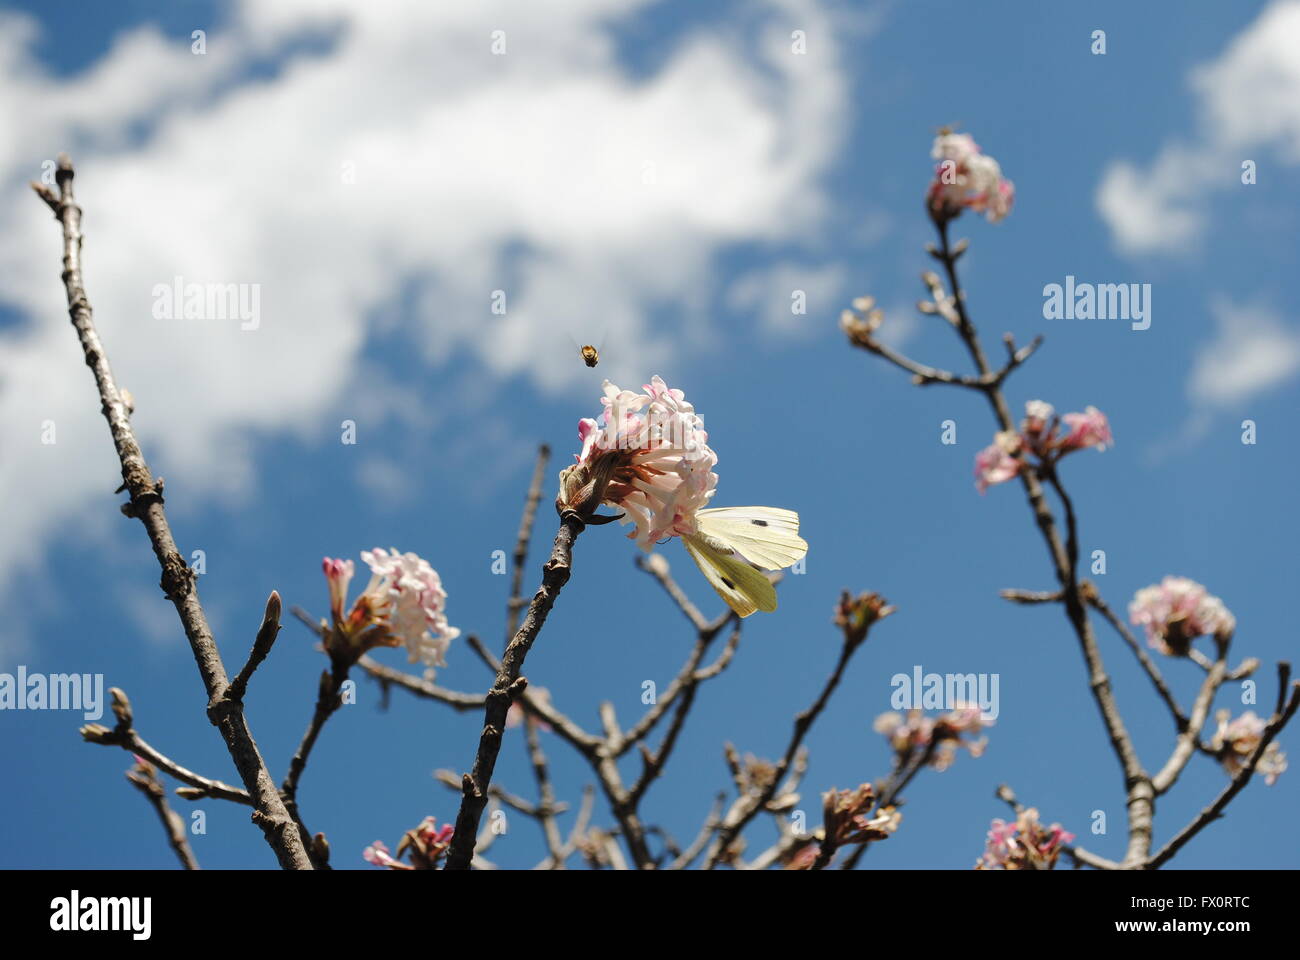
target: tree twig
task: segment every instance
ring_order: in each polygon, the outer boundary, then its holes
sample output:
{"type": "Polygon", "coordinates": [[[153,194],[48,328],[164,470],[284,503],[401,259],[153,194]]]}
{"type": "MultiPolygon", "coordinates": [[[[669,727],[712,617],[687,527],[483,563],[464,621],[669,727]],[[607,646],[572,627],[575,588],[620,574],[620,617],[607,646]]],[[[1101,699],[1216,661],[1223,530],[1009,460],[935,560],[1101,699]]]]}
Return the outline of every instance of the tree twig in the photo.
{"type": "MultiPolygon", "coordinates": [[[[185,799],[193,800],[210,797],[252,806],[252,802],[246,791],[215,779],[204,777],[175,762],[143,740],[130,724],[129,720],[124,726],[120,721],[115,729],[111,730],[98,724],[87,725],[80,730],[82,736],[89,742],[120,747],[144,759],[173,778],[190,786],[177,790],[177,794],[185,799]]],[[[115,688],[110,693],[125,695],[115,688]]]]}
{"type": "Polygon", "coordinates": [[[242,701],[249,681],[252,675],[269,654],[280,630],[281,598],[277,591],[272,591],[267,602],[262,623],[255,637],[254,643],[246,663],[231,683],[228,694],[232,700],[242,701]]]}
{"type": "Polygon", "coordinates": [[[194,576],[177,547],[164,512],[161,480],[155,481],[130,425],[127,408],[114,378],[95,325],[82,278],[81,256],[81,207],[76,203],[73,189],[74,169],[66,153],[59,157],[56,178],[58,197],[46,187],[35,190],[61,223],[63,236],[63,277],[70,317],[78,336],[87,365],[91,368],[122,468],[123,486],[130,496],[123,512],[142,521],[162,571],[161,587],[178,612],[207,693],[209,720],[217,726],[255,807],[253,817],[284,869],[312,869],[312,862],[250,733],[241,700],[230,697],[227,674],[198,596],[194,576]]]}
{"type": "Polygon", "coordinates": [[[199,866],[187,838],[183,819],[170,808],[166,798],[166,791],[151,764],[137,757],[137,763],[125,776],[147,799],[159,817],[167,834],[169,843],[185,870],[198,870],[199,866]]]}
{"type": "Polygon", "coordinates": [[[446,862],[446,870],[469,869],[479,823],[499,751],[506,717],[511,701],[522,692],[526,684],[520,676],[525,659],[537,637],[557,597],[570,577],[573,543],[585,527],[585,521],[574,510],[564,510],[550,558],[543,567],[543,582],[531,601],[524,622],[507,647],[495,683],[487,695],[484,725],[472,771],[463,777],[463,796],[446,862]]]}
{"type": "Polygon", "coordinates": [[[1291,686],[1288,699],[1289,663],[1283,662],[1278,664],[1279,690],[1275,711],[1261,735],[1259,744],[1249,760],[1234,776],[1215,801],[1206,807],[1159,851],[1149,859],[1146,866],[1151,869],[1159,868],[1170,859],[1187,843],[1209,824],[1221,817],[1222,812],[1236,795],[1248,784],[1267,748],[1300,707],[1300,682],[1291,686]]]}
{"type": "Polygon", "coordinates": [[[381,684],[398,686],[422,697],[443,703],[458,711],[482,708],[487,700],[484,694],[469,694],[441,687],[423,678],[379,662],[364,654],[356,663],[362,670],[381,684]]]}
{"type": "Polygon", "coordinates": [[[713,869],[721,863],[732,844],[752,819],[770,802],[777,790],[781,779],[789,769],[805,737],[837,688],[853,655],[865,640],[869,631],[865,628],[858,633],[846,626],[838,660],[816,699],[808,708],[796,715],[791,736],[784,753],[767,785],[758,791],[740,795],[727,813],[710,847],[705,869],[713,869]]]}
{"type": "Polygon", "coordinates": [[[1138,640],[1100,595],[1095,586],[1090,583],[1085,583],[1085,595],[1088,603],[1100,612],[1122,638],[1133,652],[1155,687],[1158,694],[1171,712],[1177,729],[1180,733],[1187,728],[1188,718],[1178,704],[1155,663],[1141,646],[1138,640]]]}

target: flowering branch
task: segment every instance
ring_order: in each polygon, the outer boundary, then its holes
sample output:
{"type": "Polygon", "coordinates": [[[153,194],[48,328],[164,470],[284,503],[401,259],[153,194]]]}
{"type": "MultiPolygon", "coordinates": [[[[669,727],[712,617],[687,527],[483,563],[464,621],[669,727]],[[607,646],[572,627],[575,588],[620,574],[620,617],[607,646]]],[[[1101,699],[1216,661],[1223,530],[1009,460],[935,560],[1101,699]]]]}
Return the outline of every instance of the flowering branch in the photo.
{"type": "Polygon", "coordinates": [[[1263,759],[1274,739],[1300,708],[1300,683],[1290,685],[1290,697],[1287,696],[1290,673],[1290,663],[1283,662],[1278,664],[1279,690],[1275,711],[1259,738],[1258,745],[1247,763],[1240,767],[1216,800],[1201,811],[1202,812],[1148,861],[1148,868],[1158,868],[1174,856],[1181,848],[1210,823],[1220,818],[1227,805],[1248,783],[1263,759]]]}
{"type": "MultiPolygon", "coordinates": [[[[1110,683],[1088,619],[1076,575],[1077,539],[1072,505],[1053,469],[1047,476],[1066,507],[1070,535],[1067,543],[1062,541],[1037,471],[1020,469],[1019,475],[1036,522],[1046,543],[1061,590],[1060,595],[1070,623],[1080,643],[1089,672],[1090,687],[1108,732],[1109,739],[1123,771],[1128,794],[1130,845],[1126,860],[1137,861],[1144,857],[1150,843],[1153,789],[1132,745],[1111,690],[1110,683]]],[[[936,219],[940,245],[930,251],[944,267],[957,318],[956,329],[981,376],[986,378],[991,370],[976,331],[970,319],[957,274],[957,261],[964,249],[954,250],[949,241],[949,219],[936,219]]],[[[985,395],[1003,432],[1011,435],[1016,431],[999,382],[979,388],[985,395]]]]}
{"type": "Polygon", "coordinates": [[[312,869],[312,864],[292,819],[276,788],[247,725],[241,699],[231,697],[226,671],[198,597],[194,576],[177,547],[163,509],[162,480],[154,480],[130,424],[128,407],[115,380],[97,332],[83,282],[80,256],[82,243],[80,206],[76,203],[73,190],[74,168],[67,154],[61,154],[56,173],[58,195],[43,185],[32,186],[62,224],[64,281],[70,317],[98,387],[101,403],[121,464],[124,490],[130,495],[121,512],[142,521],[162,571],[161,588],[177,610],[205,686],[210,721],[217,726],[254,805],[253,817],[284,869],[312,869]]]}
{"type": "MultiPolygon", "coordinates": [[[[1120,869],[1120,864],[1098,856],[1070,842],[1063,842],[1060,849],[1071,857],[1077,867],[1083,865],[1090,866],[1096,869],[1109,870],[1120,869]]],[[[1013,790],[1006,784],[1000,784],[995,792],[995,796],[1009,805],[1018,818],[1029,809],[1019,802],[1013,790]]]]}
{"type": "MultiPolygon", "coordinates": [[[[935,141],[934,158],[943,160],[927,193],[927,204],[940,241],[926,249],[942,266],[947,284],[932,272],[922,276],[934,299],[920,303],[921,312],[941,315],[958,333],[977,371],[971,377],[940,372],[876,348],[875,332],[884,318],[868,298],[859,298],[840,321],[852,345],[868,348],[913,374],[914,383],[946,382],[976,390],[987,398],[999,428],[994,443],[976,458],[978,490],[1018,477],[1048,551],[1059,586],[1058,591],[1003,591],[1003,597],[1021,604],[1061,603],[1084,656],[1091,690],[1123,774],[1128,818],[1128,846],[1120,864],[1075,851],[1076,861],[1105,869],[1160,866],[1178,847],[1151,856],[1154,798],[1171,787],[1196,751],[1218,758],[1235,778],[1222,800],[1224,804],[1258,766],[1270,781],[1286,768],[1284,756],[1268,743],[1292,715],[1280,706],[1268,725],[1249,712],[1229,724],[1224,710],[1212,745],[1200,740],[1215,694],[1229,677],[1247,676],[1259,665],[1252,658],[1230,673],[1226,661],[1235,621],[1220,601],[1191,581],[1170,577],[1163,584],[1140,591],[1131,608],[1132,622],[1145,624],[1152,646],[1169,656],[1186,656],[1207,672],[1190,715],[1182,711],[1155,664],[1102,598],[1094,583],[1078,579],[1079,521],[1056,466],[1064,455],[1089,447],[1103,449],[1112,442],[1107,418],[1094,408],[1057,418],[1050,404],[1033,400],[1018,431],[1001,388],[1007,374],[1031,356],[1041,338],[1018,350],[1010,334],[1003,336],[1009,359],[998,371],[991,368],[969,315],[956,266],[968,243],[949,244],[949,224],[967,208],[983,212],[994,222],[1008,214],[1015,191],[994,160],[983,154],[969,136],[945,129],[935,141]],[[1143,766],[1123,723],[1088,615],[1089,606],[1102,614],[1128,644],[1173,717],[1178,736],[1170,758],[1153,778],[1143,766]],[[1050,486],[1060,502],[1065,522],[1064,537],[1047,501],[1044,486],[1050,486]],[[1213,661],[1190,644],[1195,638],[1213,634],[1217,653],[1213,661]],[[1069,429],[1063,435],[1058,429],[1063,420],[1069,429]]],[[[1057,824],[1048,830],[1038,825],[1036,811],[1018,808],[1016,825],[995,822],[986,864],[1015,868],[1026,864],[1015,851],[1027,851],[1031,865],[1051,867],[1064,834],[1057,824]]]]}
{"type": "MultiPolygon", "coordinates": [[[[877,804],[882,808],[901,805],[899,797],[920,771],[934,761],[942,740],[933,737],[923,746],[912,746],[905,752],[896,754],[890,774],[880,788],[877,804]]],[[[860,845],[849,854],[840,865],[839,870],[854,870],[872,844],[868,842],[860,845]]]]}
{"type": "MultiPolygon", "coordinates": [[[[1150,843],[1153,790],[1124,726],[1087,616],[1076,575],[1077,543],[1072,506],[1049,463],[1043,473],[1062,498],[1069,526],[1068,544],[1062,540],[1047,502],[1038,469],[1022,469],[1017,459],[1012,469],[1018,474],[1052,560],[1068,618],[1080,643],[1089,671],[1090,687],[1108,732],[1112,747],[1121,765],[1128,794],[1130,846],[1126,860],[1136,861],[1144,858],[1150,843]]],[[[928,250],[941,264],[947,279],[948,294],[935,276],[926,277],[937,304],[943,303],[945,315],[960,337],[977,369],[976,384],[963,384],[984,394],[1004,435],[1015,436],[1015,428],[1001,388],[1002,380],[990,365],[966,307],[966,300],[957,275],[957,261],[967,248],[965,241],[954,248],[949,239],[949,223],[961,210],[952,204],[970,201],[934,196],[944,189],[938,179],[932,192],[931,215],[939,235],[939,245],[928,250]]],[[[960,151],[959,164],[969,163],[984,156],[945,135],[937,142],[936,151],[960,151]]],[[[861,323],[848,316],[841,321],[852,342],[856,343],[855,324],[861,323]]],[[[1008,337],[1009,360],[1004,372],[1009,373],[1021,352],[1016,350],[1008,337]]],[[[994,190],[1006,183],[995,176],[994,190]]],[[[958,183],[959,192],[968,188],[965,183],[958,183]]]]}

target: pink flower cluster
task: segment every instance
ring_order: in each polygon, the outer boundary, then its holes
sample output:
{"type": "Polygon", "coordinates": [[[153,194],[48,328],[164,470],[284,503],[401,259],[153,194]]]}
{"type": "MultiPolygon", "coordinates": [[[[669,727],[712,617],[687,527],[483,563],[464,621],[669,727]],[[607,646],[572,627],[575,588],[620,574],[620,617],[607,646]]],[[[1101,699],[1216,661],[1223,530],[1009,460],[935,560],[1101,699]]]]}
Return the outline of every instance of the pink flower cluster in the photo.
{"type": "Polygon", "coordinates": [[[1014,201],[1014,184],[1004,177],[996,160],[984,153],[969,134],[945,131],[935,138],[931,156],[939,162],[927,192],[927,204],[935,221],[946,221],[959,215],[965,208],[984,214],[990,222],[998,222],[1009,214],[1014,201]]]}
{"type": "Polygon", "coordinates": [[[1225,640],[1231,637],[1236,625],[1235,618],[1219,597],[1211,595],[1203,585],[1184,577],[1166,576],[1160,584],[1146,587],[1137,592],[1129,608],[1131,623],[1144,628],[1151,647],[1169,656],[1187,656],[1194,638],[1211,634],[1225,640]]]}
{"type": "Polygon", "coordinates": [[[994,443],[980,451],[976,456],[974,473],[978,492],[982,494],[991,486],[1008,481],[1018,475],[1024,462],[1018,455],[1021,449],[1020,436],[1012,432],[1001,431],[995,434],[994,443]]]}
{"type": "Polygon", "coordinates": [[[404,835],[395,857],[382,841],[376,841],[363,850],[363,860],[374,865],[396,870],[435,870],[450,845],[455,829],[449,824],[438,828],[434,817],[426,817],[419,826],[404,835]],[[410,863],[402,862],[401,856],[410,855],[410,863]]]}
{"type": "Polygon", "coordinates": [[[1102,451],[1114,443],[1107,417],[1094,407],[1088,406],[1083,413],[1068,413],[1058,418],[1052,405],[1040,400],[1034,400],[1026,403],[1026,416],[1022,422],[1020,432],[1004,431],[995,434],[994,443],[977,453],[974,471],[977,489],[982,495],[989,486],[1008,481],[1018,475],[1026,464],[1025,455],[1032,454],[1048,465],[1069,452],[1090,448],[1102,451]]]}
{"type": "Polygon", "coordinates": [[[1065,831],[1058,822],[1044,828],[1039,822],[1037,809],[1029,808],[1019,814],[1014,824],[995,818],[988,833],[986,850],[976,865],[976,869],[1027,870],[1053,869],[1063,846],[1074,840],[1074,835],[1065,831]]]}
{"type": "Polygon", "coordinates": [[[601,502],[623,510],[622,522],[636,524],[630,535],[647,552],[658,539],[695,533],[695,515],[714,494],[718,477],[712,470],[718,459],[708,445],[703,422],[680,390],[670,388],[656,375],[640,394],[620,388],[605,380],[601,402],[605,409],[598,420],[584,419],[579,422],[579,436],[583,445],[575,466],[565,473],[563,499],[577,510],[588,498],[599,494],[601,502]]]}
{"type": "MultiPolygon", "coordinates": [[[[1220,710],[1216,716],[1218,727],[1210,744],[1228,775],[1233,776],[1245,767],[1258,748],[1267,725],[1265,721],[1252,711],[1247,711],[1237,718],[1229,721],[1230,711],[1220,710]]],[[[1261,756],[1256,768],[1259,773],[1264,776],[1266,784],[1271,786],[1287,768],[1287,757],[1276,742],[1270,742],[1261,756]]]]}
{"type": "Polygon", "coordinates": [[[919,709],[909,710],[906,716],[893,711],[880,714],[874,722],[873,729],[887,738],[896,754],[903,758],[909,757],[915,750],[933,749],[928,764],[941,772],[952,765],[960,748],[966,748],[974,758],[981,756],[987,745],[987,736],[974,737],[995,722],[985,717],[978,706],[960,704],[953,710],[937,717],[928,717],[919,709]]]}
{"type": "Polygon", "coordinates": [[[448,624],[445,613],[447,597],[437,572],[419,555],[375,548],[360,555],[373,572],[368,585],[349,610],[345,610],[348,588],[355,571],[354,561],[324,558],[322,566],[329,587],[331,620],[327,630],[326,646],[333,656],[353,661],[363,653],[376,646],[406,646],[410,662],[424,662],[432,673],[433,666],[445,666],[445,653],[450,643],[461,632],[448,624]]]}

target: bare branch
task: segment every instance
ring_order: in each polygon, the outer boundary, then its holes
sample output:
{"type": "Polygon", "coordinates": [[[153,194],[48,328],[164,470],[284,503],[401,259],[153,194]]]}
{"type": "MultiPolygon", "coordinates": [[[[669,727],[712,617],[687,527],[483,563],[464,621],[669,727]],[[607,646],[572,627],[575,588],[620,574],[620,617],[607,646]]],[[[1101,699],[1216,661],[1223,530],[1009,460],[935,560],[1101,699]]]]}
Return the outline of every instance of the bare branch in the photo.
{"type": "MultiPolygon", "coordinates": [[[[1062,844],[1061,849],[1075,861],[1076,866],[1084,865],[1103,870],[1117,870],[1122,868],[1120,864],[1093,854],[1076,845],[1068,844],[1062,844]]],[[[1017,817],[1025,810],[1024,804],[1020,803],[1012,789],[1007,784],[1001,784],[995,792],[995,796],[1009,805],[1017,817]]]]}
{"type": "Polygon", "coordinates": [[[541,495],[545,470],[550,456],[550,447],[543,443],[539,449],[520,524],[514,552],[511,591],[507,604],[507,621],[505,643],[509,643],[516,633],[519,615],[526,603],[521,596],[524,568],[535,520],[537,508],[541,495]]]}
{"type": "MultiPolygon", "coordinates": [[[[489,798],[496,800],[523,815],[539,820],[548,814],[553,815],[567,811],[569,805],[560,803],[548,808],[533,803],[515,794],[511,793],[498,784],[491,784],[488,791],[489,798]]],[[[463,782],[462,777],[447,769],[434,770],[434,777],[446,787],[458,793],[462,792],[463,782]]]]}
{"type": "Polygon", "coordinates": [[[691,865],[704,851],[709,841],[721,823],[721,815],[725,805],[726,793],[719,793],[715,798],[714,802],[699,832],[693,841],[677,858],[668,865],[667,870],[679,870],[688,869],[691,865]]]}
{"type": "MultiPolygon", "coordinates": [[[[748,824],[772,799],[778,788],[780,780],[790,768],[805,737],[837,688],[853,655],[866,638],[870,625],[890,612],[883,599],[869,594],[860,598],[860,602],[878,602],[863,622],[843,624],[844,637],[838,661],[819,694],[810,707],[796,715],[791,738],[773,776],[765,787],[758,791],[744,793],[732,804],[710,848],[706,869],[713,869],[721,863],[732,844],[748,824]]],[[[742,783],[734,759],[730,759],[734,775],[742,783]]]]}
{"type": "Polygon", "coordinates": [[[138,757],[136,765],[126,773],[126,777],[147,799],[159,817],[167,833],[169,843],[185,870],[198,870],[199,866],[187,839],[184,822],[181,817],[172,810],[167,802],[165,788],[157,777],[153,765],[138,757]]]}
{"type": "Polygon", "coordinates": [[[1061,591],[1030,591],[1014,589],[1005,589],[999,592],[1003,598],[1022,605],[1030,605],[1061,602],[1063,595],[1061,591]]]}
{"type": "Polygon", "coordinates": [[[173,778],[190,786],[190,790],[177,790],[178,795],[191,800],[203,797],[212,797],[249,805],[253,804],[246,791],[211,778],[204,777],[191,771],[167,757],[143,740],[133,726],[133,716],[129,700],[124,692],[117,687],[109,690],[118,722],[112,730],[99,724],[90,724],[82,727],[80,733],[87,742],[119,747],[147,761],[173,778]]]}
{"type": "Polygon", "coordinates": [[[481,708],[485,705],[486,697],[482,694],[469,694],[443,688],[423,678],[378,662],[367,655],[363,655],[358,661],[358,666],[367,674],[382,684],[397,686],[422,697],[443,703],[458,711],[481,708]]]}
{"type": "Polygon", "coordinates": [[[464,776],[464,793],[446,863],[446,870],[461,870],[469,868],[479,823],[499,751],[506,717],[512,699],[522,692],[526,683],[520,683],[523,664],[557,597],[570,577],[573,543],[585,527],[585,521],[574,511],[566,510],[562,515],[550,558],[544,566],[543,582],[533,598],[522,626],[508,645],[494,685],[487,695],[484,726],[472,772],[464,776]]]}
{"type": "Polygon", "coordinates": [[[63,238],[63,277],[70,318],[77,333],[87,365],[91,368],[121,465],[124,488],[130,497],[122,512],[142,521],[162,571],[161,588],[176,608],[202,678],[208,698],[208,716],[218,728],[256,809],[253,817],[284,869],[312,869],[312,862],[293,821],[274,784],[247,725],[241,700],[230,697],[226,671],[198,596],[193,573],[177,547],[164,512],[161,480],[155,481],[133,432],[126,403],[114,378],[95,325],[82,278],[81,261],[81,209],[74,199],[74,167],[66,154],[59,157],[56,178],[59,190],[57,205],[50,190],[36,190],[61,223],[63,238]]]}
{"type": "Polygon", "coordinates": [[[1178,735],[1173,751],[1165,765],[1151,780],[1157,797],[1171,788],[1190,759],[1197,752],[1201,732],[1208,717],[1215,696],[1224,681],[1227,671],[1226,663],[1227,645],[1223,644],[1220,656],[1205,679],[1194,703],[1190,718],[1178,735]]]}
{"type": "Polygon", "coordinates": [[[672,577],[669,565],[661,554],[655,553],[648,557],[638,556],[635,562],[638,568],[655,578],[693,625],[698,633],[705,633],[709,628],[709,623],[672,577]]]}

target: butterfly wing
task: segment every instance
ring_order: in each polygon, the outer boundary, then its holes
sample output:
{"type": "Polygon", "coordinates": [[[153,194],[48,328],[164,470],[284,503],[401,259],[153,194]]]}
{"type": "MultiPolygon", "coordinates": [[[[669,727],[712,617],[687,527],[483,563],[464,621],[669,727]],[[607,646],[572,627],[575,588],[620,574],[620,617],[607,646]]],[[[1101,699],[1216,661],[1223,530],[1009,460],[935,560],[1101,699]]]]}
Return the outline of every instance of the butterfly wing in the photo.
{"type": "Polygon", "coordinates": [[[710,584],[736,614],[743,618],[759,610],[770,612],[776,610],[777,600],[775,589],[765,576],[723,545],[710,542],[706,537],[699,534],[683,537],[683,544],[710,584]]]}
{"type": "Polygon", "coordinates": [[[744,559],[765,569],[776,570],[791,566],[806,554],[808,545],[798,534],[800,518],[795,511],[768,507],[726,507],[699,510],[697,514],[697,529],[703,534],[735,550],[744,559]]]}

